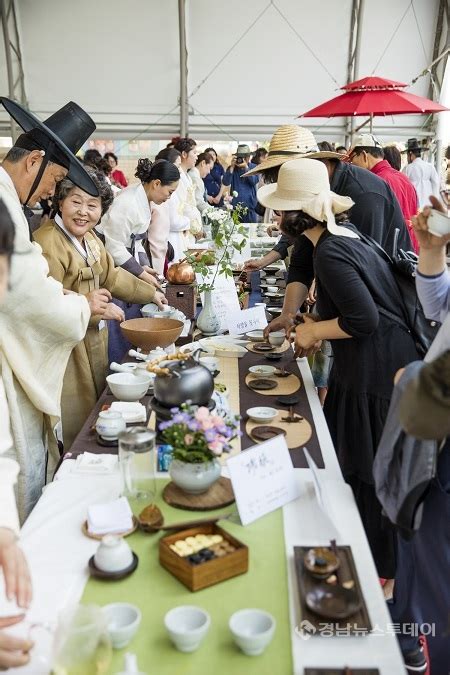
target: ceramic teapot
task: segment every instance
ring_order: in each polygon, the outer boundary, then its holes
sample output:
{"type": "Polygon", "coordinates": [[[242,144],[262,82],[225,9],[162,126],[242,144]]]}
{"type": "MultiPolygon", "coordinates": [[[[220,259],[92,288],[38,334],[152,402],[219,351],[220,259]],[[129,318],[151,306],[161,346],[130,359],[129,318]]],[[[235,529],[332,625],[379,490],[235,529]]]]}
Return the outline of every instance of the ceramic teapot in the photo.
{"type": "Polygon", "coordinates": [[[166,276],[168,280],[171,284],[192,284],[195,280],[195,273],[191,264],[185,260],[173,264],[169,267],[167,271],[166,276]]]}
{"type": "Polygon", "coordinates": [[[169,375],[157,375],[154,384],[154,395],[158,402],[164,406],[171,407],[177,407],[189,400],[195,405],[208,405],[214,389],[214,381],[213,376],[209,369],[200,364],[192,358],[186,360],[169,363],[167,367],[169,371],[169,375]]]}

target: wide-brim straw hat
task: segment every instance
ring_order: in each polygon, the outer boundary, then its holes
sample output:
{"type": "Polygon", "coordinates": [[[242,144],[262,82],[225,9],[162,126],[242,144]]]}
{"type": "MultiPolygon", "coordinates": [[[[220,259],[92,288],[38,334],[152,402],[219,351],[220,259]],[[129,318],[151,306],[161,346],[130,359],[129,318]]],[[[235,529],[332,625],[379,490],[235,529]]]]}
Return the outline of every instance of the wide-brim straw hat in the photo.
{"type": "Polygon", "coordinates": [[[342,213],[350,209],[354,204],[353,200],[349,197],[339,195],[331,191],[327,167],[322,162],[311,162],[305,158],[287,161],[281,166],[277,183],[263,186],[258,190],[257,197],[259,202],[264,206],[279,211],[303,211],[320,222],[326,222],[327,229],[334,235],[358,238],[358,234],[352,230],[336,224],[334,214],[342,213]]]}
{"type": "Polygon", "coordinates": [[[311,131],[295,124],[288,124],[278,128],[272,137],[270,143],[267,157],[256,167],[244,174],[243,177],[253,175],[261,172],[267,169],[279,166],[288,161],[301,158],[322,159],[343,159],[346,155],[335,152],[327,151],[320,151],[315,138],[311,131]]]}

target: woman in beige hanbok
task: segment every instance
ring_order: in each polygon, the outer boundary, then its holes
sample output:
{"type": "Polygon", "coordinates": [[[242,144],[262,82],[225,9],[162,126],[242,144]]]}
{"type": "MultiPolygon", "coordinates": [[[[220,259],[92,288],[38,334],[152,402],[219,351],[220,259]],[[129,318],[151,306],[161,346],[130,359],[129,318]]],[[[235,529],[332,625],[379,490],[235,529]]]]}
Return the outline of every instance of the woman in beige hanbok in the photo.
{"type": "MultiPolygon", "coordinates": [[[[120,267],[115,267],[113,259],[100,240],[92,231],[112,202],[111,188],[100,174],[91,170],[91,174],[99,189],[100,197],[92,197],[66,180],[60,183],[55,196],[58,212],[54,219],[47,222],[34,233],[34,239],[39,243],[48,262],[50,275],[63,284],[64,289],[85,295],[94,289],[105,288],[115,297],[127,302],[148,303],[160,295],[152,285],[142,280],[120,267]]],[[[123,310],[110,302],[102,320],[91,318],[85,338],[72,351],[64,377],[62,396],[62,427],[65,450],[69,448],[105,387],[108,368],[108,332],[105,319],[123,320],[123,310]]]]}

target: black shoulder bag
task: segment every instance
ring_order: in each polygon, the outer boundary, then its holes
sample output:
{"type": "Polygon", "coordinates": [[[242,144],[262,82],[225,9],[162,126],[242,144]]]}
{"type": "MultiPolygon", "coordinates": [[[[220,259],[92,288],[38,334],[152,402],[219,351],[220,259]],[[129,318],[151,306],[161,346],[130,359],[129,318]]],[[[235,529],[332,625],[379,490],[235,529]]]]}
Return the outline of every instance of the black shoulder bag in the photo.
{"type": "Polygon", "coordinates": [[[417,294],[415,283],[416,272],[418,260],[417,256],[411,252],[405,252],[401,249],[395,252],[392,257],[383,249],[381,245],[369,236],[358,232],[360,239],[376,251],[378,255],[388,263],[403,301],[403,307],[404,321],[387,309],[378,306],[379,312],[404,328],[411,334],[415,342],[418,353],[421,358],[425,356],[435,337],[440,326],[439,322],[427,319],[425,315],[417,294]]]}

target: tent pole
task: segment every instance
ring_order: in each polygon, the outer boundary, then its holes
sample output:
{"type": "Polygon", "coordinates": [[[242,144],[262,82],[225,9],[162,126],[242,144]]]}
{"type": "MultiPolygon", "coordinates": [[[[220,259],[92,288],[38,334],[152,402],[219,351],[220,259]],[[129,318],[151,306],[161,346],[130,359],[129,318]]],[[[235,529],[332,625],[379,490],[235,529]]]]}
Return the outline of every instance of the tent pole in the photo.
{"type": "Polygon", "coordinates": [[[370,133],[374,132],[373,131],[373,113],[371,113],[370,116],[370,133]]]}
{"type": "Polygon", "coordinates": [[[188,98],[187,85],[187,57],[186,34],[185,7],[185,0],[178,0],[179,30],[179,46],[180,86],[180,94],[179,98],[180,112],[180,137],[188,137],[189,123],[188,98]]]}
{"type": "MultiPolygon", "coordinates": [[[[364,6],[365,0],[353,0],[351,15],[350,37],[347,70],[347,84],[358,79],[359,73],[359,68],[361,45],[362,26],[364,6]]],[[[345,139],[347,144],[350,136],[350,143],[353,141],[355,122],[353,115],[350,119],[350,134],[347,126],[346,136],[345,139]]]]}

